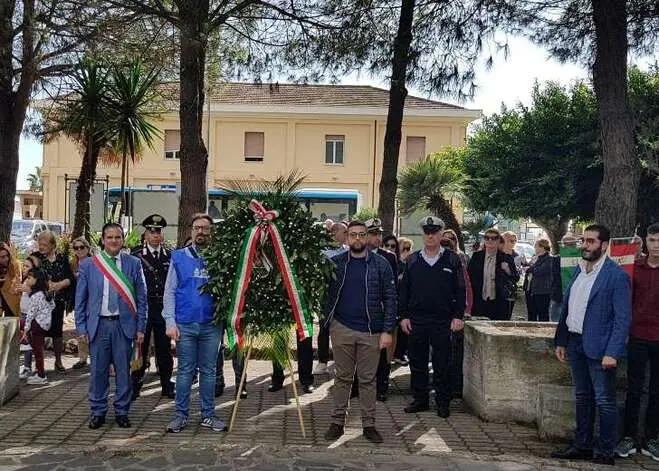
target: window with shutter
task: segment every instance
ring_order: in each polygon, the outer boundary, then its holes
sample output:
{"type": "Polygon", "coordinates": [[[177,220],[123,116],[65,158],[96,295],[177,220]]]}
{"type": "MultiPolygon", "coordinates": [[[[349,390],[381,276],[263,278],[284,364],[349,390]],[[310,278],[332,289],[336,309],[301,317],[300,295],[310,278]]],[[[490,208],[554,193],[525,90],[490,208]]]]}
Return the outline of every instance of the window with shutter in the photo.
{"type": "Polygon", "coordinates": [[[180,130],[164,130],[164,143],[165,159],[179,159],[180,141],[180,130]]]}
{"type": "Polygon", "coordinates": [[[326,135],[325,163],[329,165],[342,165],[344,162],[344,157],[345,135],[326,135]]]}
{"type": "Polygon", "coordinates": [[[264,157],[264,132],[245,132],[244,147],[244,157],[245,161],[258,162],[262,162],[264,157]]]}
{"type": "Polygon", "coordinates": [[[412,163],[421,160],[426,156],[426,137],[420,137],[408,136],[406,139],[406,163],[412,163]]]}

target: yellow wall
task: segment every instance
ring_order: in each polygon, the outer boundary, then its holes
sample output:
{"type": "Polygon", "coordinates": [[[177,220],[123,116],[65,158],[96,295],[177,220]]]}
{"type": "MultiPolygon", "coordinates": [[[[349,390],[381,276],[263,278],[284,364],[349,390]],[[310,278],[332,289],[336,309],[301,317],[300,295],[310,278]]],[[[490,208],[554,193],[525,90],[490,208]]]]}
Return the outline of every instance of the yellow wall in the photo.
{"type": "MultiPolygon", "coordinates": [[[[342,115],[334,112],[326,115],[305,115],[286,112],[282,110],[275,113],[241,113],[215,112],[211,113],[208,177],[209,187],[214,187],[225,181],[233,179],[262,178],[271,179],[296,168],[308,177],[303,186],[309,188],[330,188],[358,190],[362,195],[361,206],[372,207],[377,204],[386,120],[385,116],[342,115]],[[244,162],[244,132],[264,132],[264,162],[244,162]],[[325,135],[345,135],[344,165],[326,165],[325,160],[325,135]]],[[[79,146],[64,138],[60,138],[44,145],[44,220],[65,221],[65,174],[76,178],[80,171],[81,157],[79,146]]],[[[406,136],[425,136],[427,153],[438,151],[447,146],[463,146],[469,117],[407,117],[404,122],[400,153],[400,168],[405,164],[406,136]]],[[[164,158],[164,141],[158,138],[153,149],[146,149],[140,162],[130,167],[128,185],[142,187],[149,185],[174,184],[180,180],[179,161],[164,158]]],[[[98,166],[97,178],[110,177],[110,186],[120,186],[120,168],[98,166]]],[[[178,116],[171,113],[156,124],[162,129],[178,129],[178,116]]],[[[206,119],[203,134],[207,138],[206,119]]]]}

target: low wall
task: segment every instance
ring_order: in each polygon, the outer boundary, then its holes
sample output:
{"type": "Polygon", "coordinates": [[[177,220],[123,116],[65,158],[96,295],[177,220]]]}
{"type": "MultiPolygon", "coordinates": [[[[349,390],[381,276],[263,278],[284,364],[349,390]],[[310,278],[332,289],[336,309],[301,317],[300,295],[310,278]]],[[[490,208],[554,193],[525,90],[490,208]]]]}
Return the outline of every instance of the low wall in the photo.
{"type": "Polygon", "coordinates": [[[0,317],[0,406],[8,401],[18,394],[19,390],[19,319],[12,317],[0,317]]]}
{"type": "Polygon", "coordinates": [[[568,386],[572,383],[568,366],[555,360],[553,340],[555,329],[555,323],[503,322],[472,321],[465,324],[465,331],[463,371],[464,375],[463,400],[481,419],[491,421],[509,421],[527,423],[535,423],[537,419],[538,385],[543,384],[568,386]]]}

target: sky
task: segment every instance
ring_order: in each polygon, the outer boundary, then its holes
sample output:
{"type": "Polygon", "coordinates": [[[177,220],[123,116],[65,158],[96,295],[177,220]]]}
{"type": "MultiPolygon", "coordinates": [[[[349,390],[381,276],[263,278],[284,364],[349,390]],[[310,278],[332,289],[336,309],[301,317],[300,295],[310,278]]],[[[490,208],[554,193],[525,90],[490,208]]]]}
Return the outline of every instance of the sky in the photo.
{"type": "MultiPolygon", "coordinates": [[[[499,57],[488,71],[483,67],[478,68],[476,74],[477,90],[473,100],[457,104],[469,108],[480,109],[487,115],[498,112],[504,102],[509,108],[520,102],[526,104],[530,102],[531,90],[536,79],[541,82],[551,80],[567,85],[576,79],[588,79],[588,72],[585,68],[572,64],[562,64],[550,58],[545,50],[520,37],[514,37],[509,40],[510,51],[508,58],[499,57]]],[[[18,189],[27,189],[26,179],[28,174],[33,172],[35,167],[42,164],[42,145],[34,140],[23,138],[20,145],[20,163],[18,179],[18,189]]],[[[388,89],[388,82],[384,79],[375,79],[364,76],[352,75],[344,79],[343,84],[366,84],[388,89]]],[[[409,94],[419,95],[412,89],[409,94]]]]}

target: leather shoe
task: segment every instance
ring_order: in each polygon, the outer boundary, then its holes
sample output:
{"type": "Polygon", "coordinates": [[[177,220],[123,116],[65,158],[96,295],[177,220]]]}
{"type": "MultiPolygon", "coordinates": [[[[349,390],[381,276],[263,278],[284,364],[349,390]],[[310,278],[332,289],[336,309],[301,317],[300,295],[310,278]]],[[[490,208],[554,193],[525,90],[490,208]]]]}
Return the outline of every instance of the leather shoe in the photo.
{"type": "Polygon", "coordinates": [[[162,388],[161,395],[166,397],[170,399],[174,399],[175,397],[175,385],[171,382],[169,385],[162,388]]]}
{"type": "Polygon", "coordinates": [[[589,461],[593,459],[593,450],[582,450],[577,448],[573,446],[571,446],[566,449],[562,450],[558,450],[551,453],[551,457],[556,459],[577,460],[584,460],[589,461]]]}
{"type": "Polygon", "coordinates": [[[450,415],[450,408],[448,403],[438,403],[437,406],[437,415],[442,418],[448,418],[450,415]]]}
{"type": "Polygon", "coordinates": [[[276,392],[284,388],[282,383],[271,383],[268,387],[268,392],[276,392]]]}
{"type": "Polygon", "coordinates": [[[89,428],[92,429],[97,429],[101,427],[101,426],[105,424],[105,416],[92,416],[89,422],[89,428]]]}
{"type": "Polygon", "coordinates": [[[374,426],[369,426],[371,427],[364,427],[363,430],[363,434],[364,436],[369,442],[378,444],[383,442],[383,439],[379,432],[378,432],[374,426]]]}
{"type": "Polygon", "coordinates": [[[222,396],[224,392],[224,386],[216,386],[214,395],[216,398],[222,396]]]}
{"type": "Polygon", "coordinates": [[[615,461],[614,457],[609,457],[601,456],[601,455],[592,459],[592,463],[597,464],[604,465],[615,466],[615,461]]]}
{"type": "Polygon", "coordinates": [[[131,424],[128,418],[128,416],[124,415],[119,415],[115,417],[115,420],[117,424],[120,428],[130,428],[131,424]]]}
{"type": "Polygon", "coordinates": [[[427,411],[430,409],[429,404],[428,402],[420,402],[414,401],[404,408],[404,412],[407,413],[415,413],[423,411],[427,411]]]}
{"type": "Polygon", "coordinates": [[[305,394],[309,394],[314,392],[315,388],[313,385],[302,385],[302,392],[305,394]]]}

